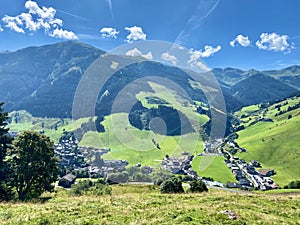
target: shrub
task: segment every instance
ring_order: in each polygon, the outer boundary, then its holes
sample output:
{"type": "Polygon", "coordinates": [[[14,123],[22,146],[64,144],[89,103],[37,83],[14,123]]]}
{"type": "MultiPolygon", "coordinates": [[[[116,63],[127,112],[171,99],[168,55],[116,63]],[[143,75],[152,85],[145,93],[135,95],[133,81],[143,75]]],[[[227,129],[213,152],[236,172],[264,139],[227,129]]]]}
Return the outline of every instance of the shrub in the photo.
{"type": "Polygon", "coordinates": [[[190,187],[189,191],[192,192],[205,192],[203,191],[207,192],[208,190],[208,189],[204,182],[201,180],[200,180],[195,179],[190,182],[190,187]]]}
{"type": "Polygon", "coordinates": [[[86,180],[80,181],[76,184],[72,185],[72,188],[70,192],[71,195],[82,195],[86,194],[99,195],[111,194],[111,187],[102,179],[98,179],[98,180],[94,182],[91,180],[86,180]]]}
{"type": "Polygon", "coordinates": [[[110,184],[127,183],[129,179],[129,175],[127,171],[122,171],[124,172],[112,173],[107,176],[107,182],[110,184]]]}
{"type": "Polygon", "coordinates": [[[288,188],[291,189],[300,189],[300,180],[296,181],[292,181],[288,184],[288,188]]]}
{"type": "Polygon", "coordinates": [[[159,186],[165,181],[173,176],[174,175],[170,172],[162,170],[159,170],[155,171],[155,172],[151,174],[152,180],[155,185],[159,185],[159,186]]]}
{"type": "Polygon", "coordinates": [[[133,181],[140,182],[152,182],[152,181],[151,177],[147,175],[140,172],[137,172],[133,174],[132,179],[133,181]]]}
{"type": "Polygon", "coordinates": [[[176,177],[172,177],[165,181],[160,185],[160,192],[163,193],[183,193],[184,191],[183,186],[182,188],[182,183],[181,179],[180,179],[176,177]]]}

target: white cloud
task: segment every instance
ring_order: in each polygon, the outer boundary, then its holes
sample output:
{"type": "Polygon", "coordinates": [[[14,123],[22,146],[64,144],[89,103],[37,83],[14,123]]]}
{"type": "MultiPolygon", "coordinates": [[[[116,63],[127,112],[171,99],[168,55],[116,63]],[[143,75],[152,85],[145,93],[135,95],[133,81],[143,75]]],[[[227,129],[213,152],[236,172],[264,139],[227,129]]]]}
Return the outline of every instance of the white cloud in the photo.
{"type": "Polygon", "coordinates": [[[51,7],[47,8],[43,6],[41,9],[36,2],[30,0],[25,3],[25,8],[28,9],[30,14],[35,14],[44,19],[53,20],[54,20],[55,14],[56,14],[56,10],[55,9],[51,7]]]}
{"type": "Polygon", "coordinates": [[[230,44],[233,48],[236,44],[237,43],[242,46],[245,47],[249,46],[251,43],[251,42],[248,37],[249,36],[244,36],[240,34],[241,35],[238,35],[235,39],[230,42],[230,44]]]}
{"type": "Polygon", "coordinates": [[[206,45],[204,48],[204,51],[200,50],[196,50],[190,49],[189,53],[190,55],[190,60],[188,62],[189,64],[193,64],[194,63],[201,58],[209,57],[213,55],[215,53],[221,50],[222,47],[219,45],[216,47],[215,48],[211,46],[206,45]]]}
{"type": "Polygon", "coordinates": [[[143,55],[141,51],[139,49],[135,48],[134,49],[127,51],[125,55],[127,56],[138,57],[140,56],[145,58],[149,60],[152,60],[153,59],[152,52],[148,52],[148,53],[143,55]]]}
{"type": "Polygon", "coordinates": [[[35,31],[39,29],[41,25],[39,22],[34,22],[32,17],[31,14],[27,13],[21,13],[19,17],[22,21],[24,21],[26,28],[27,29],[31,31],[35,31]]]}
{"type": "Polygon", "coordinates": [[[143,55],[141,56],[149,60],[152,60],[153,58],[152,52],[147,52],[149,53],[143,55]]]}
{"type": "Polygon", "coordinates": [[[5,26],[16,32],[21,33],[25,33],[25,31],[20,27],[19,26],[23,25],[23,23],[21,19],[17,16],[18,17],[7,16],[7,15],[3,17],[2,20],[5,24],[5,26]]]}
{"type": "Polygon", "coordinates": [[[115,35],[119,34],[119,30],[118,32],[115,28],[107,27],[103,27],[100,31],[102,37],[105,38],[117,38],[117,36],[115,35]]]}
{"type": "Polygon", "coordinates": [[[64,30],[62,29],[58,29],[58,28],[54,30],[53,33],[49,34],[49,36],[57,38],[65,39],[70,40],[76,40],[79,38],[71,31],[64,30]]]}
{"type": "Polygon", "coordinates": [[[198,50],[190,49],[189,54],[190,54],[190,58],[187,63],[192,67],[197,67],[203,70],[208,70],[208,68],[200,61],[198,60],[201,58],[209,57],[213,55],[215,53],[221,50],[223,48],[219,45],[214,48],[214,47],[206,45],[204,48],[204,51],[200,50],[198,50]]]}
{"type": "Polygon", "coordinates": [[[208,45],[203,48],[206,50],[201,53],[201,57],[209,57],[211,56],[215,53],[221,50],[222,47],[219,45],[215,48],[212,47],[212,46],[208,46],[208,45]]]}
{"type": "Polygon", "coordinates": [[[256,45],[259,49],[273,51],[278,52],[282,52],[289,53],[294,47],[294,43],[290,44],[288,43],[287,38],[288,40],[288,35],[279,35],[275,33],[262,33],[260,36],[260,41],[259,39],[256,43],[256,45]]]}
{"type": "Polygon", "coordinates": [[[172,55],[167,52],[163,53],[162,52],[161,58],[165,61],[170,62],[175,66],[177,64],[178,60],[175,56],[172,55]]]}
{"type": "Polygon", "coordinates": [[[127,42],[130,43],[134,41],[142,40],[146,40],[146,35],[143,31],[141,27],[134,26],[132,27],[125,27],[124,29],[130,32],[130,33],[127,37],[127,42]]]}
{"type": "Polygon", "coordinates": [[[135,48],[134,49],[127,51],[125,55],[127,56],[138,57],[136,56],[141,56],[142,54],[142,53],[139,49],[135,48]]]}
{"type": "Polygon", "coordinates": [[[0,32],[4,31],[3,30],[3,29],[0,24],[0,32]]]}
{"type": "Polygon", "coordinates": [[[50,36],[58,38],[60,37],[66,39],[70,39],[74,40],[79,38],[71,31],[66,31],[62,29],[57,29],[63,26],[63,22],[60,18],[55,18],[56,12],[55,8],[50,7],[48,8],[43,6],[41,7],[34,1],[29,0],[25,2],[25,7],[29,12],[24,12],[14,17],[5,15],[2,19],[6,27],[10,28],[10,29],[19,33],[25,33],[25,30],[32,31],[36,31],[44,28],[45,33],[50,36]]]}

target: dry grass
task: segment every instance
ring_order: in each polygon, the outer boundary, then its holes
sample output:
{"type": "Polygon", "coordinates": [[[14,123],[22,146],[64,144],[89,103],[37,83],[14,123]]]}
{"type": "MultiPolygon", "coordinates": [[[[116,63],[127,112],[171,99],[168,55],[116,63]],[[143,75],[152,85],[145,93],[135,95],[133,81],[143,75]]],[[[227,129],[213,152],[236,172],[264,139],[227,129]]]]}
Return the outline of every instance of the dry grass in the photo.
{"type": "Polygon", "coordinates": [[[112,196],[102,196],[98,197],[94,196],[70,197],[66,191],[59,190],[49,201],[42,203],[4,203],[0,204],[0,224],[107,224],[300,224],[300,196],[292,194],[286,195],[273,195],[258,193],[240,194],[236,194],[223,191],[212,190],[207,193],[199,194],[187,194],[165,195],[159,193],[158,187],[146,186],[128,186],[114,186],[112,196]],[[223,210],[232,210],[236,215],[237,219],[229,219],[227,215],[220,213],[223,210]]]}

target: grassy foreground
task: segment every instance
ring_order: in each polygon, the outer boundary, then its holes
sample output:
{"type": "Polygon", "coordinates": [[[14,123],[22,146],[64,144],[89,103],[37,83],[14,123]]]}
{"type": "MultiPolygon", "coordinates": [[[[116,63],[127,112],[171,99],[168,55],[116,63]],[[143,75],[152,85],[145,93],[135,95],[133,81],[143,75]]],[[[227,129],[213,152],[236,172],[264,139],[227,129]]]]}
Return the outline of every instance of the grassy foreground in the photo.
{"type": "Polygon", "coordinates": [[[292,194],[271,194],[273,195],[259,193],[239,194],[216,190],[211,190],[207,193],[199,194],[180,194],[168,195],[159,193],[158,187],[146,186],[114,186],[112,196],[93,196],[69,197],[66,191],[61,190],[57,193],[48,201],[44,203],[0,203],[0,224],[111,224],[300,224],[300,195],[292,194]],[[223,210],[232,210],[236,215],[237,219],[229,219],[227,215],[220,213],[223,210]]]}

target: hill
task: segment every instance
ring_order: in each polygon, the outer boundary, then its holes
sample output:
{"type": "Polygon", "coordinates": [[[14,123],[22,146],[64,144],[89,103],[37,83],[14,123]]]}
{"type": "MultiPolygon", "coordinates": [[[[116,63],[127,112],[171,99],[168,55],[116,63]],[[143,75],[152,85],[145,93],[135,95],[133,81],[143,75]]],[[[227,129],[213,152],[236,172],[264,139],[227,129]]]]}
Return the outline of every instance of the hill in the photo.
{"type": "Polygon", "coordinates": [[[260,73],[256,73],[232,86],[230,90],[233,96],[237,98],[244,106],[249,105],[267,102],[279,100],[287,98],[298,91],[294,88],[285,84],[284,83],[269,76],[260,73]]]}
{"type": "MultiPolygon", "coordinates": [[[[38,117],[70,118],[72,111],[72,104],[75,92],[79,82],[89,66],[105,52],[101,50],[78,42],[72,41],[37,47],[31,47],[12,52],[4,52],[0,54],[0,101],[6,103],[4,107],[7,111],[20,110],[25,110],[38,117]]],[[[263,95],[266,99],[260,98],[259,101],[263,101],[280,97],[287,97],[286,94],[292,93],[296,89],[285,90],[284,84],[288,83],[299,89],[293,79],[298,79],[299,74],[299,70],[297,66],[278,71],[258,71],[254,70],[244,71],[232,68],[218,69],[214,69],[208,74],[202,74],[201,78],[202,80],[200,85],[191,78],[190,74],[193,72],[155,62],[148,61],[137,63],[135,59],[131,57],[115,55],[111,55],[97,72],[99,77],[106,73],[112,73],[113,75],[103,86],[99,93],[96,105],[96,115],[101,117],[111,114],[111,106],[121,90],[139,80],[146,77],[155,82],[159,80],[157,77],[171,80],[181,88],[188,94],[192,101],[198,101],[208,103],[207,97],[204,91],[220,91],[211,85],[211,74],[215,75],[221,85],[227,111],[231,112],[239,109],[246,104],[251,104],[254,102],[248,100],[257,97],[257,92],[252,96],[246,97],[250,93],[246,93],[243,87],[252,84],[253,88],[258,87],[258,91],[263,89],[267,93],[271,93],[278,87],[284,87],[284,90],[273,95],[263,95]],[[116,71],[116,62],[120,59],[124,60],[131,65],[116,71]],[[277,79],[278,82],[272,81],[269,86],[270,79],[268,75],[277,79]],[[261,76],[255,76],[258,72],[261,76]],[[258,86],[261,83],[263,87],[258,86]],[[237,91],[239,95],[235,95],[237,91]]],[[[134,88],[149,92],[149,87],[147,84],[139,85],[134,88]]],[[[138,94],[135,89],[130,91],[136,91],[127,95],[133,98],[138,94]]]]}
{"type": "Polygon", "coordinates": [[[241,111],[236,113],[245,129],[238,132],[238,137],[237,141],[240,146],[247,149],[247,151],[243,153],[238,153],[238,156],[248,161],[253,160],[258,160],[265,169],[271,168],[278,172],[274,177],[275,182],[282,186],[286,185],[292,180],[300,179],[299,171],[300,159],[300,144],[299,139],[300,113],[299,103],[300,98],[287,99],[287,100],[263,107],[255,106],[255,105],[245,108],[241,111]]]}
{"type": "Polygon", "coordinates": [[[0,100],[5,102],[5,108],[10,111],[18,109],[28,110],[31,114],[38,116],[48,116],[64,118],[70,116],[71,105],[73,98],[73,94],[79,81],[86,68],[97,58],[104,52],[87,45],[76,42],[63,42],[57,44],[38,47],[31,47],[19,50],[15,52],[6,52],[0,54],[0,100]]]}
{"type": "Polygon", "coordinates": [[[295,65],[293,66],[279,70],[276,70],[264,71],[264,73],[280,80],[288,84],[289,85],[298,89],[300,88],[300,66],[295,65]]]}

